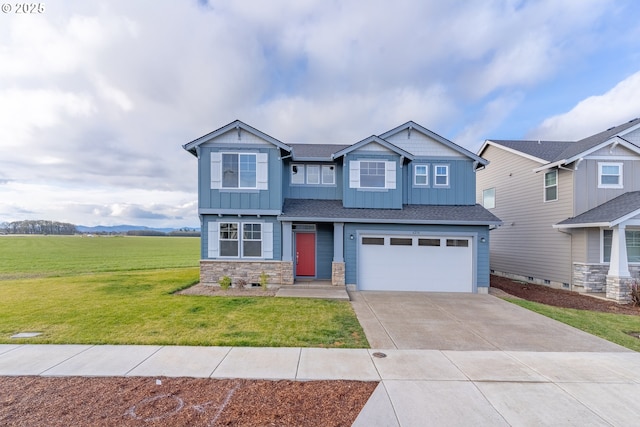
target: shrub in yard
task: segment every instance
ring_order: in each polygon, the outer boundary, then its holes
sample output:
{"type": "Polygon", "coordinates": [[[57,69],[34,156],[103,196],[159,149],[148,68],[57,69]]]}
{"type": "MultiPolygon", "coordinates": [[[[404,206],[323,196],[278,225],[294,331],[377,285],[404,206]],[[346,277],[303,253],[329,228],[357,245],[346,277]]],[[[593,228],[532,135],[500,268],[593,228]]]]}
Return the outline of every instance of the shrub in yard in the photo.
{"type": "Polygon", "coordinates": [[[640,280],[636,280],[631,284],[630,289],[630,294],[631,304],[634,306],[640,306],[640,280]]]}
{"type": "Polygon", "coordinates": [[[246,287],[247,283],[247,281],[243,279],[238,279],[236,282],[236,287],[239,289],[243,289],[246,287]]]}
{"type": "Polygon", "coordinates": [[[268,278],[269,280],[269,275],[267,274],[263,271],[260,276],[260,286],[261,286],[263,290],[267,290],[268,278]]]}
{"type": "Polygon", "coordinates": [[[232,282],[230,277],[228,276],[222,276],[224,277],[220,278],[218,282],[220,286],[223,290],[226,290],[231,286],[232,282]]]}

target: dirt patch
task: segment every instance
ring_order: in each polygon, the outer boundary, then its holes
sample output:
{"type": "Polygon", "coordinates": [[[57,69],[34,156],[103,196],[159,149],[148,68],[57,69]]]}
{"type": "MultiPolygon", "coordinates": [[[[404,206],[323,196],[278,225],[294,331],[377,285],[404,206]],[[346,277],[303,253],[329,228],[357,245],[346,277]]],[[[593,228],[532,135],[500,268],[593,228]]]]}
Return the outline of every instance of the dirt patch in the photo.
{"type": "Polygon", "coordinates": [[[266,290],[261,287],[246,287],[242,289],[234,288],[229,288],[224,290],[216,286],[204,285],[199,283],[188,288],[182,290],[175,293],[177,295],[194,295],[217,296],[231,296],[235,297],[240,296],[252,297],[257,296],[266,297],[274,297],[278,289],[274,288],[267,288],[266,290]]]}
{"type": "Polygon", "coordinates": [[[181,378],[159,378],[161,384],[157,384],[157,378],[95,378],[73,377],[62,378],[42,377],[0,377],[0,426],[33,426],[37,425],[58,426],[84,425],[99,426],[291,426],[350,426],[355,419],[377,385],[377,382],[344,381],[308,381],[224,380],[181,378]]]}
{"type": "Polygon", "coordinates": [[[540,285],[518,282],[507,278],[496,276],[491,276],[491,287],[499,289],[511,295],[531,301],[558,307],[586,310],[619,314],[640,315],[640,307],[635,307],[629,304],[620,304],[612,301],[608,301],[574,292],[540,285]]]}

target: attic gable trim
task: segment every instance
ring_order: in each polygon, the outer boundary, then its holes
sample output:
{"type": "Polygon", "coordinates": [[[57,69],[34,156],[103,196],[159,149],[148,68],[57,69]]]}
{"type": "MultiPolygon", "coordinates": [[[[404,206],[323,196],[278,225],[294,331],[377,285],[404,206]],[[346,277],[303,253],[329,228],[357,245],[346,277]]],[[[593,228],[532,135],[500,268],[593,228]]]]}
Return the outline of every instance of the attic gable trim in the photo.
{"type": "Polygon", "coordinates": [[[374,135],[373,135],[337,152],[332,155],[332,159],[335,159],[367,145],[373,142],[377,143],[405,158],[410,160],[414,160],[414,156],[410,153],[379,137],[374,135]]]}
{"type": "Polygon", "coordinates": [[[548,161],[539,158],[523,152],[500,144],[494,141],[490,140],[486,140],[485,142],[478,152],[480,156],[485,151],[486,147],[490,145],[503,150],[519,156],[523,157],[541,164],[546,164],[548,161]]]}
{"type": "Polygon", "coordinates": [[[487,165],[489,162],[476,154],[422,126],[412,121],[410,121],[382,134],[378,136],[383,139],[387,138],[409,128],[416,130],[452,149],[478,162],[482,165],[487,165]]]}
{"type": "Polygon", "coordinates": [[[582,152],[577,154],[572,157],[565,160],[566,164],[572,163],[578,159],[584,157],[609,145],[616,144],[621,145],[630,150],[640,155],[640,147],[639,147],[623,138],[619,135],[615,135],[605,141],[582,152]]]}
{"type": "Polygon", "coordinates": [[[277,147],[291,153],[292,148],[280,141],[246,124],[239,120],[236,120],[220,128],[198,138],[188,143],[183,145],[183,148],[188,151],[197,156],[196,149],[198,147],[202,144],[211,140],[231,130],[236,129],[240,130],[241,129],[269,142],[277,147]]]}

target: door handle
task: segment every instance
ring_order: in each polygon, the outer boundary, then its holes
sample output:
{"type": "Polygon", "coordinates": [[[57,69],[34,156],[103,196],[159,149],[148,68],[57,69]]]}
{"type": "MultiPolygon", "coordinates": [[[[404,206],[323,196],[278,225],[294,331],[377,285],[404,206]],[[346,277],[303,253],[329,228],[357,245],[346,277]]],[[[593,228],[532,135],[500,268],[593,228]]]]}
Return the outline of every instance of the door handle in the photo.
{"type": "Polygon", "coordinates": [[[296,256],[296,265],[298,265],[299,261],[299,254],[297,251],[296,256]]]}

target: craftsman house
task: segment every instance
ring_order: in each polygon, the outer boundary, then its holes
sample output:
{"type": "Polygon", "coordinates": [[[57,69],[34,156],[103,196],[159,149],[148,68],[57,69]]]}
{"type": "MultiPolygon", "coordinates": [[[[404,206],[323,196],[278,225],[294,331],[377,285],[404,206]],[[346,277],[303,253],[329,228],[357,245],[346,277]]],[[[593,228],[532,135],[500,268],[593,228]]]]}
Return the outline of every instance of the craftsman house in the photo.
{"type": "Polygon", "coordinates": [[[636,119],[578,141],[541,141],[487,140],[478,153],[492,163],[477,174],[477,201],[504,221],[504,225],[492,232],[491,251],[491,268],[494,273],[526,281],[590,293],[606,293],[606,297],[621,301],[628,297],[628,286],[640,273],[640,119],[636,119]]]}
{"type": "Polygon", "coordinates": [[[261,273],[267,273],[270,283],[290,285],[306,280],[325,280],[337,286],[349,285],[360,290],[384,290],[474,292],[487,293],[489,284],[489,229],[501,223],[498,218],[475,202],[476,171],[488,165],[486,160],[413,122],[408,122],[381,135],[368,137],[350,145],[284,143],[240,121],[235,121],[182,146],[198,159],[199,214],[202,228],[201,283],[216,284],[221,276],[258,284],[261,273]]]}

